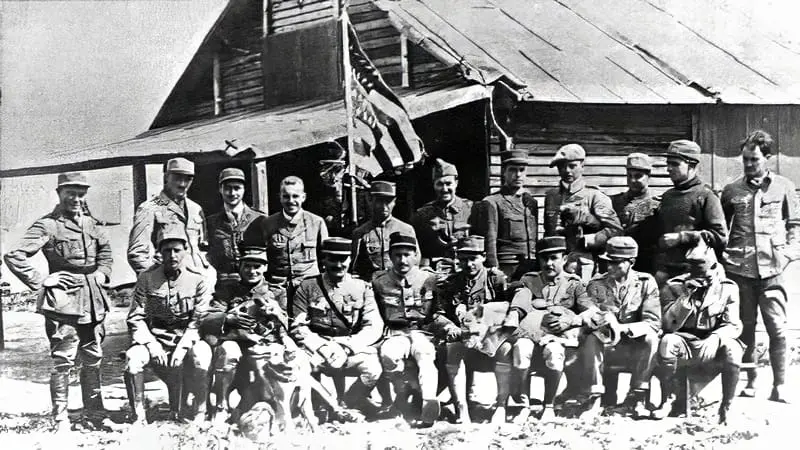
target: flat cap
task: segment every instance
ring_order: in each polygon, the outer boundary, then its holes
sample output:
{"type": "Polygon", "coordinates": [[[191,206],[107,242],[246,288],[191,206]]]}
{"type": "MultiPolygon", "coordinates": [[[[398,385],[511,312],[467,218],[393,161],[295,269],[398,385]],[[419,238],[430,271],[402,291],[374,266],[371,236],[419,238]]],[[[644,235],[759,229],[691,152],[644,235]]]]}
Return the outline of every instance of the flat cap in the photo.
{"type": "Polygon", "coordinates": [[[439,158],[434,161],[433,172],[432,178],[435,180],[447,176],[458,176],[458,172],[456,166],[445,161],[439,158]]]}
{"type": "Polygon", "coordinates": [[[572,143],[573,144],[567,144],[559,148],[549,165],[549,167],[555,167],[559,162],[580,161],[586,160],[585,159],[586,154],[584,149],[581,145],[572,143]]]}
{"type": "Polygon", "coordinates": [[[321,248],[321,253],[350,256],[351,254],[351,247],[352,241],[349,239],[338,237],[331,237],[323,240],[321,248]]]}
{"type": "Polygon", "coordinates": [[[517,165],[527,165],[528,161],[528,155],[527,151],[523,150],[508,150],[500,153],[501,159],[501,164],[505,166],[506,165],[516,164],[517,165]]]}
{"type": "Polygon", "coordinates": [[[387,181],[373,181],[370,186],[370,194],[373,196],[392,197],[396,197],[396,187],[395,183],[387,181]]]}
{"type": "Polygon", "coordinates": [[[260,246],[246,246],[240,248],[240,260],[243,261],[247,260],[261,262],[265,264],[268,262],[267,255],[267,248],[260,246]]]}
{"type": "Polygon", "coordinates": [[[485,240],[483,236],[473,235],[459,239],[456,250],[460,253],[485,253],[485,240]]]}
{"type": "Polygon", "coordinates": [[[651,158],[647,155],[643,153],[632,153],[628,155],[626,163],[626,169],[632,169],[644,171],[648,172],[648,173],[652,171],[652,162],[651,158]]]}
{"type": "Polygon", "coordinates": [[[545,237],[537,241],[535,246],[537,255],[542,255],[555,252],[566,252],[566,242],[565,237],[561,236],[548,236],[550,237],[545,237]]]}
{"type": "Polygon", "coordinates": [[[244,172],[240,169],[236,168],[224,168],[220,173],[218,183],[220,185],[227,181],[235,180],[244,183],[245,181],[245,176],[244,172]]]}
{"type": "Polygon", "coordinates": [[[403,233],[398,231],[391,234],[389,240],[389,247],[390,249],[398,247],[410,247],[416,249],[417,247],[417,241],[415,237],[411,235],[403,233]]]}
{"type": "Polygon", "coordinates": [[[168,241],[172,241],[174,240],[183,242],[185,244],[188,242],[186,234],[184,230],[180,226],[174,225],[169,225],[159,229],[156,236],[157,247],[160,249],[163,243],[168,241]]]}
{"type": "Polygon", "coordinates": [[[68,172],[59,174],[57,179],[58,187],[70,186],[83,187],[87,188],[91,186],[90,185],[87,180],[85,175],[81,172],[68,172]]]}
{"type": "Polygon", "coordinates": [[[662,156],[671,157],[677,157],[682,159],[685,161],[695,163],[699,163],[700,160],[701,148],[696,142],[682,139],[673,141],[669,145],[667,152],[662,156]]]}
{"type": "Polygon", "coordinates": [[[633,258],[637,257],[638,253],[638,245],[632,237],[626,236],[616,236],[609,239],[606,244],[606,250],[604,254],[600,255],[601,258],[608,260],[619,260],[633,258]]]}
{"type": "Polygon", "coordinates": [[[189,175],[195,175],[194,163],[184,158],[179,157],[171,159],[167,163],[165,169],[165,173],[173,173],[189,175]]]}

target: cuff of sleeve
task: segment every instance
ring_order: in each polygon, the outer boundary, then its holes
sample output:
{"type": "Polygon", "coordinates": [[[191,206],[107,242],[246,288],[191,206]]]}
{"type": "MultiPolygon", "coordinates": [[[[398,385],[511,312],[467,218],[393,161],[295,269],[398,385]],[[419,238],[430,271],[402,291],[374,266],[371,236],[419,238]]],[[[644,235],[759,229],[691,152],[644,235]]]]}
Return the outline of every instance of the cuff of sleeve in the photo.
{"type": "Polygon", "coordinates": [[[681,245],[695,245],[699,243],[702,236],[701,232],[697,231],[680,231],[679,234],[679,241],[681,245]]]}

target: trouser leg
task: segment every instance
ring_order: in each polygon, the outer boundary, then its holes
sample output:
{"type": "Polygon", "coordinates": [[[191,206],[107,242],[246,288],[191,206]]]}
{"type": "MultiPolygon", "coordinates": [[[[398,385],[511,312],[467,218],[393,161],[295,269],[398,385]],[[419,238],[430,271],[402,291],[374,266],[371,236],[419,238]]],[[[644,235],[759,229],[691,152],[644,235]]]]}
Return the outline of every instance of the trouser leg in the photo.
{"type": "Polygon", "coordinates": [[[455,342],[446,344],[446,372],[448,379],[448,389],[458,417],[461,421],[470,421],[468,409],[468,404],[466,378],[461,376],[461,367],[465,357],[466,348],[462,342],[455,342]]]}
{"type": "Polygon", "coordinates": [[[411,341],[411,346],[410,350],[411,356],[416,362],[419,371],[418,376],[422,400],[422,405],[420,417],[420,422],[425,425],[430,425],[439,417],[440,409],[436,394],[438,381],[438,373],[435,364],[435,360],[436,352],[433,344],[428,337],[420,333],[413,333],[410,335],[411,341]]]}
{"type": "Polygon", "coordinates": [[[213,417],[219,412],[224,410],[231,411],[229,400],[229,396],[242,355],[241,349],[238,343],[233,341],[224,341],[214,349],[213,364],[213,381],[211,391],[213,395],[213,399],[209,413],[213,417]]]}
{"type": "Polygon", "coordinates": [[[739,342],[734,339],[722,339],[719,350],[716,356],[716,362],[722,366],[722,400],[721,405],[726,408],[730,407],[739,380],[740,366],[743,354],[743,350],[739,342]]]}
{"type": "MultiPolygon", "coordinates": [[[[751,363],[755,362],[755,353],[756,347],[755,334],[758,316],[758,308],[759,298],[762,285],[761,280],[742,277],[729,273],[729,277],[736,282],[739,288],[740,296],[739,310],[743,328],[740,339],[745,346],[743,357],[743,362],[751,363]]],[[[754,388],[757,375],[757,371],[754,369],[747,369],[747,388],[752,389],[754,388]]]]}
{"type": "Polygon", "coordinates": [[[105,336],[105,329],[103,323],[98,324],[80,325],[76,327],[79,338],[79,345],[78,352],[81,356],[82,362],[82,368],[80,374],[83,401],[85,413],[92,419],[101,419],[105,416],[101,388],[101,382],[102,342],[105,336]]]}
{"type": "Polygon", "coordinates": [[[544,373],[544,393],[543,402],[545,406],[554,404],[554,402],[560,380],[564,369],[565,355],[565,348],[561,343],[555,342],[550,342],[542,349],[545,366],[544,373]]]}
{"type": "Polygon", "coordinates": [[[579,350],[580,354],[580,362],[585,371],[588,376],[590,394],[603,394],[605,389],[603,382],[604,345],[596,335],[590,333],[583,341],[579,350]]]}
{"type": "Polygon", "coordinates": [[[207,409],[209,384],[208,371],[211,365],[212,353],[210,346],[204,341],[200,340],[189,350],[183,364],[184,368],[182,375],[185,392],[190,396],[190,399],[185,405],[188,418],[200,418],[204,417],[207,409]]]}
{"type": "Polygon", "coordinates": [[[75,326],[62,322],[45,318],[45,330],[49,341],[53,366],[50,379],[50,388],[52,407],[52,416],[56,422],[68,421],[67,411],[68,399],[69,371],[74,366],[79,344],[79,336],[75,326]]]}
{"type": "Polygon", "coordinates": [[[653,418],[662,419],[666,417],[673,412],[677,396],[682,390],[682,379],[678,375],[678,366],[680,361],[685,361],[690,357],[691,353],[686,341],[683,337],[672,333],[668,333],[661,337],[658,347],[658,364],[655,371],[661,385],[661,406],[652,413],[653,418]]]}
{"type": "Polygon", "coordinates": [[[150,357],[149,352],[145,346],[141,345],[135,345],[126,351],[126,366],[123,375],[125,383],[132,414],[137,423],[144,423],[145,419],[144,394],[144,367],[148,364],[150,357]]]}
{"type": "Polygon", "coordinates": [[[759,300],[760,309],[764,323],[769,339],[769,356],[773,374],[773,386],[782,386],[785,382],[786,352],[787,346],[785,332],[787,322],[785,293],[780,284],[780,277],[774,277],[779,278],[764,283],[767,288],[762,294],[759,300]]]}
{"type": "Polygon", "coordinates": [[[630,346],[633,350],[635,362],[631,379],[631,388],[638,390],[648,390],[655,363],[659,345],[659,339],[656,332],[648,333],[632,342],[630,346]]]}
{"type": "Polygon", "coordinates": [[[382,370],[381,364],[377,352],[372,346],[360,352],[355,354],[349,358],[344,367],[348,370],[354,370],[358,375],[358,379],[353,383],[344,396],[344,402],[347,407],[356,408],[363,410],[370,406],[369,395],[381,378],[382,370]]]}
{"type": "Polygon", "coordinates": [[[531,367],[535,345],[532,340],[525,338],[519,338],[514,342],[513,349],[513,353],[511,381],[511,394],[516,396],[526,407],[529,405],[530,397],[530,375],[531,367]]]}

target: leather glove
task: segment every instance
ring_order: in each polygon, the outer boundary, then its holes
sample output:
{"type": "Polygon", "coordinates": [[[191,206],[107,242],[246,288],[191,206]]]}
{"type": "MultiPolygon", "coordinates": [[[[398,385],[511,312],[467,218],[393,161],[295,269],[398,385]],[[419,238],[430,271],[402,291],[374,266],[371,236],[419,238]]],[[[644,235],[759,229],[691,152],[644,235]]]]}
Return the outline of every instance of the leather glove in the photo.
{"type": "Polygon", "coordinates": [[[77,289],[83,284],[83,277],[80,275],[62,271],[61,271],[50,274],[43,282],[43,287],[56,287],[68,291],[77,289]]]}
{"type": "Polygon", "coordinates": [[[251,330],[255,327],[256,323],[255,319],[251,316],[245,313],[228,313],[225,318],[225,327],[229,329],[236,329],[251,330]]]}

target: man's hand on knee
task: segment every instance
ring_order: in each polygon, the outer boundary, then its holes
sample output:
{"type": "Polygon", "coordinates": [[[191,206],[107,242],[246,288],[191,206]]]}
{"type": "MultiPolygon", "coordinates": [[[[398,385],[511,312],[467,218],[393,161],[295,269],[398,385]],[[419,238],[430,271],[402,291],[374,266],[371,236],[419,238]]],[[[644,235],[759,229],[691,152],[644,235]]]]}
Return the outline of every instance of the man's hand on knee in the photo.
{"type": "Polygon", "coordinates": [[[160,344],[154,342],[146,345],[150,355],[150,359],[153,364],[160,366],[166,367],[168,363],[168,358],[167,354],[164,350],[160,344]]]}
{"type": "Polygon", "coordinates": [[[347,360],[347,353],[341,345],[333,342],[328,342],[319,348],[318,352],[325,360],[330,367],[336,369],[343,367],[347,360]]]}
{"type": "Polygon", "coordinates": [[[719,337],[715,334],[711,334],[710,336],[702,341],[701,345],[698,350],[698,358],[703,362],[708,362],[714,359],[719,349],[721,341],[719,337]]]}

